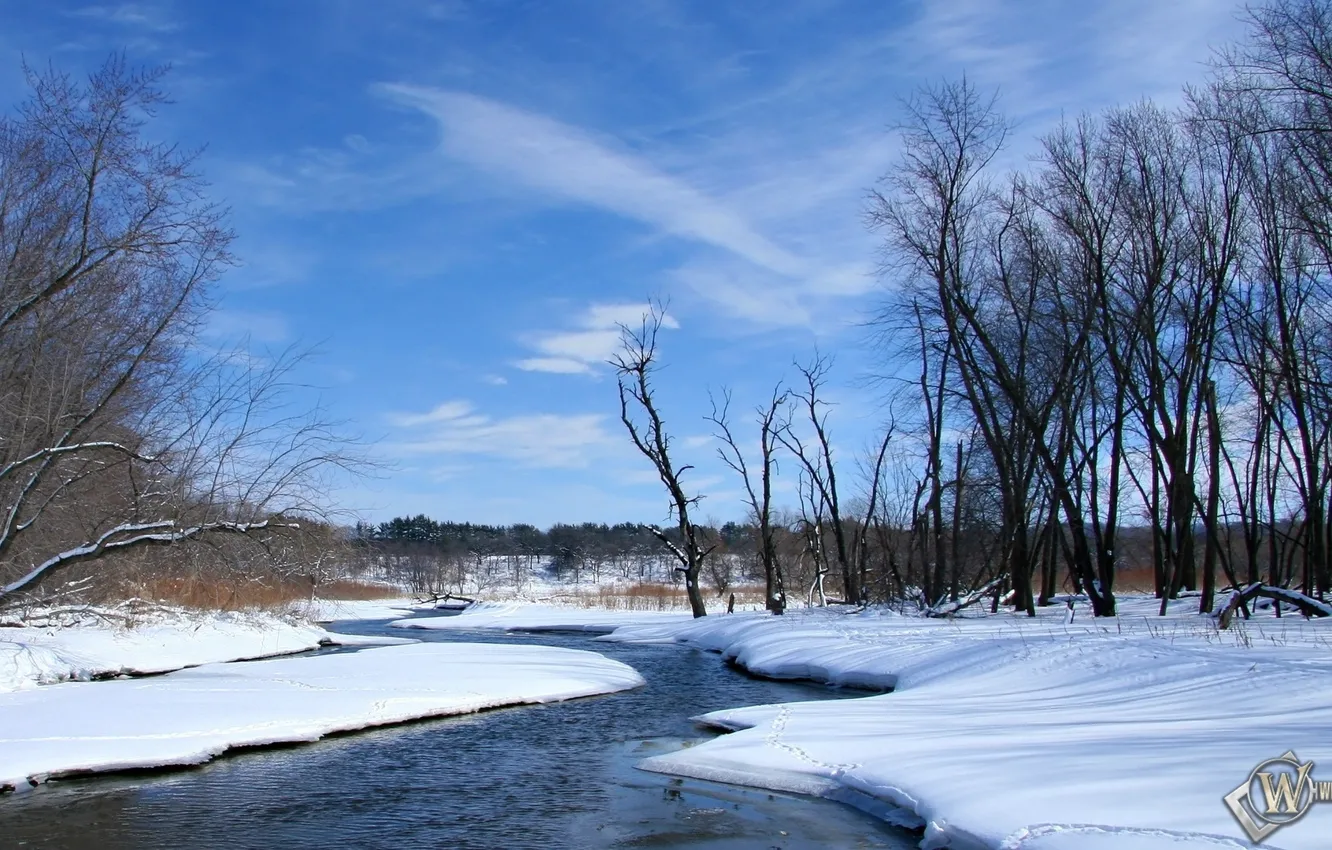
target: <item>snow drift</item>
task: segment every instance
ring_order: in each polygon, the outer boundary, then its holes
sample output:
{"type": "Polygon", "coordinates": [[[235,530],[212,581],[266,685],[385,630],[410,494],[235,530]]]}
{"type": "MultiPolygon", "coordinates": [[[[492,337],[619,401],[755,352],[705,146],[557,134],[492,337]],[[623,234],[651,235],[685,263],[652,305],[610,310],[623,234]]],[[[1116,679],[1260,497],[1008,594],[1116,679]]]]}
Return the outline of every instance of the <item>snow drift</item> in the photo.
{"type": "MultiPolygon", "coordinates": [[[[1332,630],[1330,622],[1265,617],[1218,632],[1209,617],[1135,617],[1135,602],[1127,599],[1117,620],[1062,623],[1063,610],[1035,620],[1004,615],[940,622],[873,612],[843,616],[824,611],[778,617],[738,616],[623,628],[604,640],[676,641],[716,650],[756,674],[896,690],[857,700],[797,703],[719,711],[697,719],[707,725],[740,731],[679,752],[649,758],[639,766],[665,773],[850,799],[866,795],[909,812],[926,831],[921,846],[1046,850],[1250,847],[1222,801],[1258,763],[1293,749],[1301,759],[1315,761],[1315,778],[1332,779],[1332,630]]],[[[1306,850],[1327,847],[1332,828],[1332,805],[1314,806],[1306,818],[1277,832],[1266,846],[1306,850]]]]}

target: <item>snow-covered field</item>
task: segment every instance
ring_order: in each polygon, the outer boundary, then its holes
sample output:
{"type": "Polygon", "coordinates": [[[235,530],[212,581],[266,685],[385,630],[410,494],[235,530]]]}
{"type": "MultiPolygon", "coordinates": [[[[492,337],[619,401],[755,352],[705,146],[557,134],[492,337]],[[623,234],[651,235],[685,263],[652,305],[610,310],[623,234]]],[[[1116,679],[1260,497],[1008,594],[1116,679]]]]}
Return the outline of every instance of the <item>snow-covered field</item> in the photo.
{"type": "Polygon", "coordinates": [[[141,767],[200,764],[231,748],[315,740],[331,733],[516,704],[548,702],[630,689],[644,682],[632,668],[592,652],[549,647],[472,644],[413,644],[318,656],[204,666],[147,679],[61,684],[0,695],[0,784],[18,788],[63,775],[141,767]]]}
{"type": "MultiPolygon", "coordinates": [[[[1034,620],[1006,615],[940,622],[885,613],[793,612],[783,617],[741,615],[623,628],[602,640],[675,641],[716,650],[756,674],[894,689],[891,693],[861,699],[742,708],[705,715],[700,722],[738,731],[689,749],[648,759],[639,766],[666,773],[895,805],[903,822],[926,826],[923,846],[1055,850],[1250,846],[1222,801],[1261,762],[1291,751],[1316,763],[1314,778],[1332,779],[1332,622],[1263,616],[1221,632],[1198,615],[1150,616],[1155,600],[1128,599],[1115,620],[1097,622],[1080,610],[1073,624],[1064,624],[1065,609],[1050,609],[1034,620]]],[[[1305,818],[1280,830],[1263,847],[1332,848],[1332,805],[1315,805],[1305,818]]]]}
{"type": "MultiPolygon", "coordinates": [[[[164,672],[207,663],[267,657],[306,651],[328,643],[359,643],[364,641],[348,636],[332,634],[302,621],[253,612],[187,612],[182,610],[158,609],[127,622],[120,619],[124,612],[91,610],[73,616],[74,623],[0,627],[0,693],[65,681],[107,677],[123,674],[164,672]]],[[[69,615],[55,619],[69,621],[69,615]]]]}
{"type": "Polygon", "coordinates": [[[580,631],[602,634],[609,633],[620,627],[653,624],[682,624],[691,621],[688,611],[676,612],[632,611],[558,606],[517,602],[477,602],[458,614],[436,617],[419,617],[394,621],[391,626],[408,629],[487,629],[521,631],[580,631]]]}

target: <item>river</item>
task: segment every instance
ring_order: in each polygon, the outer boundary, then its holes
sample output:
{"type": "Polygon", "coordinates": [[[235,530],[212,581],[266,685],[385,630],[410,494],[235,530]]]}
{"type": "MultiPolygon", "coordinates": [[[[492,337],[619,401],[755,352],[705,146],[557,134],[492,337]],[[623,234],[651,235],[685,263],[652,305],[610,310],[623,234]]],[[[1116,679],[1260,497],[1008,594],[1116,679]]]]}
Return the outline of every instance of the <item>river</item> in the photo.
{"type": "Polygon", "coordinates": [[[185,771],[138,773],[58,782],[0,799],[0,847],[51,847],[96,850],[159,848],[634,848],[686,847],[701,850],[748,850],[752,848],[912,848],[920,838],[850,807],[834,802],[654,774],[633,768],[638,759],[707,739],[687,718],[726,707],[798,700],[847,698],[856,694],[813,685],[764,681],[730,670],[715,654],[674,646],[593,643],[584,635],[546,633],[535,635],[390,629],[379,621],[335,623],[332,630],[358,634],[390,634],[443,642],[472,641],[529,643],[590,649],[628,663],[644,675],[648,686],[629,692],[541,706],[515,707],[340,736],[313,744],[245,752],[185,771]]]}

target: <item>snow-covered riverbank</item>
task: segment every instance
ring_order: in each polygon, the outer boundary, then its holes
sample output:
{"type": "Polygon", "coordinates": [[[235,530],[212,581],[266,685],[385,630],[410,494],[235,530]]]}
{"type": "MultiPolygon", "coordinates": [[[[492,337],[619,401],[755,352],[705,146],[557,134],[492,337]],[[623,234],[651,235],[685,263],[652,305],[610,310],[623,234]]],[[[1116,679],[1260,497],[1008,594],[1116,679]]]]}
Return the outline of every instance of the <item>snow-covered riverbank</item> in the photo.
{"type": "Polygon", "coordinates": [[[154,678],[65,684],[0,694],[0,786],[24,787],[58,776],[132,768],[200,764],[232,748],[314,740],[332,733],[517,704],[540,703],[621,691],[644,683],[632,668],[592,652],[549,647],[472,644],[415,644],[367,649],[358,652],[203,666],[154,678]]]}
{"type": "Polygon", "coordinates": [[[516,602],[479,602],[469,606],[461,613],[436,617],[417,617],[395,621],[391,626],[407,629],[482,629],[538,632],[545,631],[580,631],[592,634],[607,634],[621,627],[663,624],[686,624],[692,619],[688,611],[630,611],[516,602]]]}
{"type": "MultiPolygon", "coordinates": [[[[641,766],[654,771],[838,797],[863,795],[889,802],[927,827],[923,847],[1048,849],[1250,847],[1222,800],[1261,762],[1292,750],[1328,778],[1332,765],[1332,622],[1263,616],[1220,633],[1206,619],[1184,613],[1162,619],[1149,615],[1153,600],[1124,600],[1119,619],[1098,622],[1082,613],[1069,625],[1061,608],[1034,620],[1006,615],[949,621],[925,620],[875,612],[850,615],[821,611],[769,616],[710,617],[699,621],[622,628],[603,640],[679,642],[714,650],[758,675],[895,689],[893,693],[853,700],[744,708],[705,715],[700,721],[737,732],[686,750],[648,759],[641,766]]],[[[1306,818],[1279,830],[1266,847],[1326,849],[1332,830],[1332,805],[1314,805],[1306,818]]]]}
{"type": "MultiPolygon", "coordinates": [[[[327,644],[366,643],[365,639],[333,634],[301,620],[254,612],[188,612],[183,610],[157,608],[147,612],[135,612],[131,617],[122,610],[88,609],[33,619],[38,625],[0,627],[0,693],[61,682],[111,677],[118,675],[159,673],[203,664],[284,655],[310,650],[327,644]]],[[[370,643],[387,643],[392,641],[377,639],[370,643]]]]}

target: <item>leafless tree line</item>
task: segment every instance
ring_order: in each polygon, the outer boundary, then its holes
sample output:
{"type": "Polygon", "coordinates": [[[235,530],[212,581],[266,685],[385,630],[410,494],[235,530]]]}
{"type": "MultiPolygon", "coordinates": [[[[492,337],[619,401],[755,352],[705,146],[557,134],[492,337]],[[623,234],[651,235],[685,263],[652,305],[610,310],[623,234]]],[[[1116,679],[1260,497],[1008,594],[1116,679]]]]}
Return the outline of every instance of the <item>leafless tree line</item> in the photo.
{"type": "MultiPolygon", "coordinates": [[[[1114,615],[1116,574],[1146,565],[1162,607],[1185,590],[1200,591],[1200,608],[1211,611],[1219,584],[1239,588],[1262,583],[1325,599],[1332,579],[1332,187],[1332,13],[1326,0],[1280,0],[1248,11],[1248,40],[1218,54],[1208,84],[1187,91],[1179,109],[1144,102],[1066,121],[1042,139],[1030,166],[1012,173],[998,164],[1013,131],[992,98],[967,79],[926,87],[906,104],[897,163],[871,195],[866,221],[883,236],[883,271],[892,296],[874,323],[883,340],[891,424],[855,468],[835,460],[824,395],[832,363],[817,355],[755,412],[757,443],[735,424],[725,390],[711,415],[722,461],[742,480],[771,611],[781,612],[797,571],[810,602],[896,600],[930,611],[954,611],[987,595],[1031,614],[1064,589],[1087,595],[1097,615],[1114,615]],[[778,519],[771,487],[779,462],[790,463],[798,476],[798,509],[778,519]],[[804,539],[798,554],[778,551],[783,529],[804,539]]],[[[712,550],[689,533],[699,497],[684,488],[650,386],[662,313],[656,308],[640,328],[625,328],[619,369],[624,424],[667,486],[681,534],[697,542],[676,551],[684,574],[695,575],[712,550]]]]}
{"type": "MultiPolygon", "coordinates": [[[[707,419],[713,426],[719,460],[740,478],[748,511],[755,571],[764,580],[766,609],[781,615],[789,605],[789,588],[798,587],[809,604],[833,601],[861,603],[873,597],[869,579],[883,551],[883,536],[873,534],[884,520],[878,508],[887,494],[883,476],[895,429],[887,429],[870,466],[863,510],[858,510],[844,478],[839,482],[825,396],[832,367],[831,359],[817,354],[807,363],[794,364],[800,380],[791,387],[780,383],[755,413],[758,455],[753,458],[751,440],[731,416],[731,391],[722,389],[707,419]],[[773,492],[781,456],[797,470],[799,508],[780,508],[773,492]]],[[[673,460],[670,439],[650,379],[658,365],[657,337],[665,319],[664,305],[654,303],[639,328],[622,327],[622,350],[611,361],[620,376],[621,417],[636,449],[652,462],[670,497],[671,516],[677,524],[673,535],[654,527],[653,531],[678,561],[695,616],[707,613],[697,577],[705,572],[721,593],[731,579],[734,550],[723,549],[714,530],[692,519],[703,496],[689,491],[683,476],[693,467],[673,460]]]]}
{"type": "Polygon", "coordinates": [[[1325,0],[1283,0],[1249,12],[1249,40],[1219,55],[1207,85],[1187,91],[1183,108],[1169,109],[1145,102],[1066,122],[1044,138],[1030,168],[1006,174],[994,165],[1011,132],[995,101],[966,79],[926,88],[910,101],[900,133],[902,157],[872,197],[868,220],[885,237],[884,269],[894,288],[893,303],[877,321],[896,360],[916,364],[891,376],[902,398],[924,412],[913,425],[923,472],[910,516],[922,560],[933,565],[924,593],[937,601],[959,522],[945,511],[988,500],[992,531],[985,540],[1019,610],[1048,602],[1063,571],[1100,615],[1113,615],[1123,528],[1144,522],[1151,532],[1150,568],[1162,607],[1182,590],[1201,589],[1201,608],[1211,610],[1218,581],[1236,587],[1263,582],[1324,599],[1332,581],[1329,486],[1332,475],[1332,337],[1332,14],[1325,0]]]}
{"type": "Polygon", "coordinates": [[[27,71],[32,96],[0,122],[0,605],[56,592],[55,584],[83,574],[92,585],[113,566],[162,569],[207,563],[227,575],[226,565],[311,573],[316,541],[333,539],[315,519],[324,513],[319,497],[330,471],[357,465],[350,446],[320,411],[296,407],[292,370],[300,358],[291,352],[260,362],[244,351],[209,354],[198,335],[211,307],[211,285],[232,262],[225,211],[207,200],[191,154],[144,138],[145,124],[164,101],[158,72],[136,72],[115,56],[83,83],[55,71],[27,71]]]}

